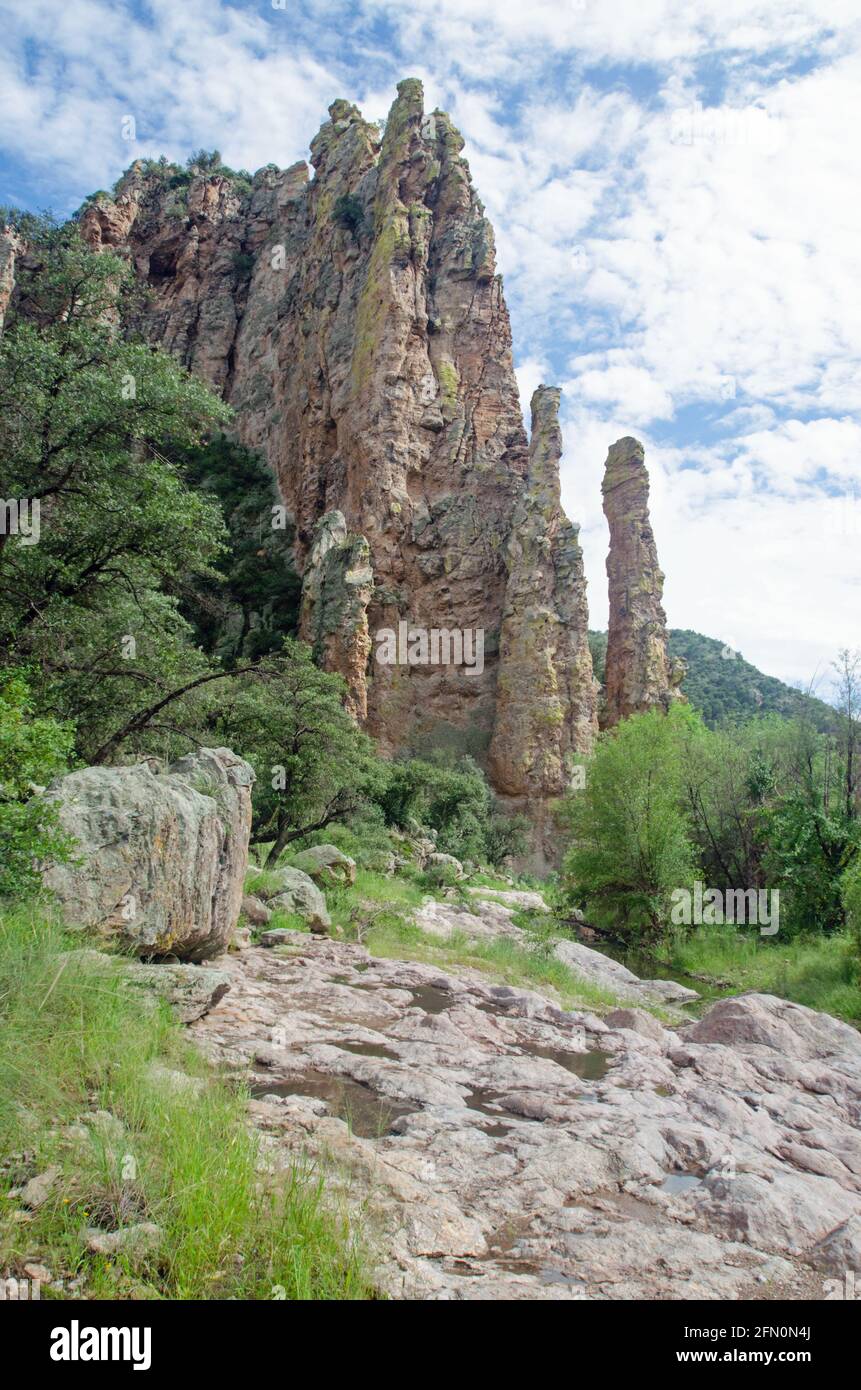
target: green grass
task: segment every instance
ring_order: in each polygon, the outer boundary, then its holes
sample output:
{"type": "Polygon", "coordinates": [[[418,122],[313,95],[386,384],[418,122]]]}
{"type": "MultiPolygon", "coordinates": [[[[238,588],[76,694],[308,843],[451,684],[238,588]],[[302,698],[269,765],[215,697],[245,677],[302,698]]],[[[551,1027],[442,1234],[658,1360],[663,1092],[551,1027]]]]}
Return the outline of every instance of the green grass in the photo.
{"type": "Polygon", "coordinates": [[[84,1275],[84,1296],[153,1299],[360,1299],[374,1296],[360,1245],[316,1169],[295,1167],[269,1179],[260,1173],[257,1141],[247,1128],[246,1097],[214,1075],[163,1007],[153,1010],[120,985],[120,962],[115,973],[62,953],[81,943],[37,911],[0,913],[0,1273],[21,1273],[25,1262],[39,1260],[66,1282],[84,1275]],[[141,1262],[88,1254],[83,1231],[92,1225],[110,1231],[152,1221],[163,1232],[157,1248],[141,1262]],[[9,1191],[54,1164],[62,1170],[49,1199],[27,1222],[11,1219],[21,1208],[9,1191]],[[205,1079],[204,1087],[174,1091],[150,1074],[152,1062],[205,1079]],[[109,1111],[108,1132],[99,1129],[92,1117],[96,1110],[109,1111]]]}
{"type": "Polygon", "coordinates": [[[687,937],[676,940],[667,956],[674,969],[729,982],[734,990],[771,993],[856,1023],[861,1022],[861,970],[857,949],[847,936],[800,937],[787,940],[767,939],[733,929],[701,928],[687,937]]]}

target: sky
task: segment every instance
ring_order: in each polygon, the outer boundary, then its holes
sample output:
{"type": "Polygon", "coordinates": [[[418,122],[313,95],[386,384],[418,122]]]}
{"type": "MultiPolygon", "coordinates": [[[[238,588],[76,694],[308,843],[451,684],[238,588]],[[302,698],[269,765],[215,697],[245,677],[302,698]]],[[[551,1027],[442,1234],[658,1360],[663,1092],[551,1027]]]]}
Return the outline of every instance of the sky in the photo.
{"type": "Polygon", "coordinates": [[[385,115],[404,76],[424,80],[427,109],[445,108],[460,127],[475,184],[495,227],[523,403],[541,381],[563,387],[563,505],[582,528],[592,627],[606,626],[606,531],[599,487],[608,446],[629,433],[644,441],[668,624],[713,635],[771,674],[829,697],[832,661],[840,647],[861,648],[861,4],[855,0],[344,0],[0,0],[0,203],[68,215],[93,191],[109,187],[134,158],[161,155],[181,161],[196,148],[217,148],[233,168],[300,160],[335,97],[352,99],[371,121],[385,115]]]}

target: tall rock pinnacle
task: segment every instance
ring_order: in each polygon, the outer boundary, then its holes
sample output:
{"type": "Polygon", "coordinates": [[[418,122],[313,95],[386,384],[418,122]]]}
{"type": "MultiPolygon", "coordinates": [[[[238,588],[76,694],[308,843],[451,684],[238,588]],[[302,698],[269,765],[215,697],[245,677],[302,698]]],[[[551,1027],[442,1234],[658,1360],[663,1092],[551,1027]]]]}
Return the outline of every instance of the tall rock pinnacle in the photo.
{"type": "Polygon", "coordinates": [[[386,753],[446,746],[486,760],[499,787],[518,797],[556,794],[564,786],[566,758],[590,745],[596,724],[583,577],[577,534],[559,509],[557,392],[537,393],[532,448],[528,448],[513,367],[509,318],[496,265],[493,233],[462,156],[463,141],[444,112],[425,113],[421,82],[401,81],[383,133],[347,101],[336,101],[311,146],[312,179],[304,162],[283,171],[267,165],[248,183],[217,168],[183,174],[144,162],[131,166],[111,199],[99,196],[82,212],[80,229],[94,247],[112,245],[130,258],[150,297],[135,326],[220,390],[236,411],[234,427],[242,443],[266,455],[296,531],[296,561],[304,580],[300,629],[323,663],[345,676],[351,708],[386,753]],[[483,636],[483,661],[466,666],[424,659],[379,661],[378,634],[412,629],[483,636]]]}
{"type": "Polygon", "coordinates": [[[609,588],[609,620],[602,727],[610,727],[625,717],[656,707],[667,709],[674,700],[682,698],[677,687],[684,671],[668,658],[666,619],[661,602],[664,576],[658,565],[657,551],[648,511],[649,482],[641,443],[630,436],[613,443],[608,453],[602,487],[604,511],[610,528],[610,546],[607,561],[609,588]]]}
{"type": "Polygon", "coordinates": [[[508,579],[502,625],[495,729],[490,750],[490,769],[497,787],[507,795],[523,797],[557,796],[567,787],[576,757],[590,751],[597,732],[597,690],[587,638],[588,616],[582,552],[578,542],[579,528],[571,524],[561,510],[559,472],[562,441],[558,418],[560,389],[540,385],[531,399],[532,428],[526,489],[517,502],[507,548],[508,579]]]}

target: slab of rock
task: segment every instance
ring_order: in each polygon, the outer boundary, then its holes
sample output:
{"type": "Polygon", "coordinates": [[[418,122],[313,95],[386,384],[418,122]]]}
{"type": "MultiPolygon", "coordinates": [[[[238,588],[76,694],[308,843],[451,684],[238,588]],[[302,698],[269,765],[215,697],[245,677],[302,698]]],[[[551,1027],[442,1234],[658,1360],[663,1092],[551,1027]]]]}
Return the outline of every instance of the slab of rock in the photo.
{"type": "Polygon", "coordinates": [[[356,872],[356,862],[332,844],[323,844],[309,848],[293,856],[294,866],[318,882],[327,883],[339,882],[350,886],[355,882],[356,872]]]}
{"type": "Polygon", "coordinates": [[[564,940],[555,943],[553,953],[559,960],[582,978],[626,1001],[652,1004],[688,1002],[700,997],[696,991],[669,980],[646,980],[639,977],[622,963],[576,941],[564,940]]]}
{"type": "Polygon", "coordinates": [[[45,885],[55,896],[69,926],[91,928],[119,939],[142,957],[173,955],[185,960],[204,960],[225,951],[239,915],[250,835],[252,768],[227,749],[203,749],[176,762],[166,774],[156,774],[146,762],[127,767],[92,767],[73,772],[55,782],[45,795],[58,806],[60,823],[77,840],[77,862],[52,866],[45,874],[45,885]]]}
{"type": "Polygon", "coordinates": [[[701,1043],[719,1043],[738,1046],[752,1045],[772,1049],[786,1057],[807,1061],[846,1053],[861,1061],[861,1035],[857,1030],[827,1014],[769,995],[751,993],[716,1001],[704,1016],[685,1030],[685,1040],[701,1043]]]}
{"type": "MultiPolygon", "coordinates": [[[[252,948],[227,962],[234,983],[227,1009],[217,1007],[191,1028],[211,1060],[256,1071],[261,1056],[280,1095],[254,1101],[250,1110],[273,1170],[287,1172],[300,1154],[329,1157],[343,1177],[343,1198],[373,1229],[382,1285],[393,1297],[432,1299],[494,1298],[671,1299],[822,1298],[822,1278],[854,1259],[861,1199],[861,1065],[857,1037],[820,1015],[786,1013],[781,1000],[753,1007],[783,1025],[798,1021],[804,1059],[783,1054],[780,1031],[756,1042],[705,1041],[663,1030],[635,1007],[599,1018],[587,1011],[569,1012],[535,991],[497,985],[470,968],[451,975],[430,964],[373,958],[359,945],[296,936],[290,957],[252,948]],[[357,1115],[372,1110],[364,1134],[355,1130],[357,1115]]],[[[726,1000],[713,1007],[727,1029],[726,1000]]]]}

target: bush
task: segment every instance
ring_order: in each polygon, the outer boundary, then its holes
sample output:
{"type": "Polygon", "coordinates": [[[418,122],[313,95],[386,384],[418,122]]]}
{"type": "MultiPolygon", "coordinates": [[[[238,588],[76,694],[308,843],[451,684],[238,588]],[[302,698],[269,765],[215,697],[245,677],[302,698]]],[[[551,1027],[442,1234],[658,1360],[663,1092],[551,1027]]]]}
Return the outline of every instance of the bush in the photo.
{"type": "Polygon", "coordinates": [[[523,852],[525,821],[520,817],[508,819],[497,810],[493,795],[481,770],[470,757],[461,758],[454,767],[450,755],[440,755],[433,761],[413,758],[395,761],[388,766],[383,790],[374,797],[389,825],[405,829],[411,820],[437,831],[437,849],[461,859],[496,862],[508,855],[523,852]]]}
{"type": "Polygon", "coordinates": [[[363,221],[364,215],[362,204],[358,198],[350,194],[344,194],[337,199],[334,206],[333,215],[334,220],[341,226],[351,231],[354,236],[358,233],[363,221]]]}
{"type": "Polygon", "coordinates": [[[691,888],[696,873],[696,856],[683,803],[685,737],[697,717],[684,707],[676,707],[668,715],[655,711],[629,718],[602,736],[588,767],[585,789],[572,793],[565,810],[573,835],[573,843],[564,864],[569,900],[586,910],[590,921],[634,939],[660,939],[670,925],[673,889],[691,888]]]}
{"type": "Polygon", "coordinates": [[[52,719],[33,717],[29,688],[23,673],[14,671],[0,675],[0,898],[18,897],[38,886],[41,866],[52,860],[67,860],[71,855],[71,840],[58,828],[56,808],[33,790],[65,769],[71,750],[73,735],[71,728],[52,719]]]}

